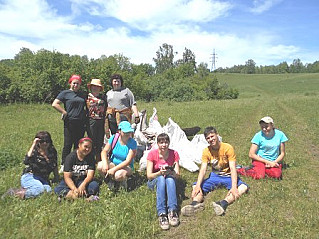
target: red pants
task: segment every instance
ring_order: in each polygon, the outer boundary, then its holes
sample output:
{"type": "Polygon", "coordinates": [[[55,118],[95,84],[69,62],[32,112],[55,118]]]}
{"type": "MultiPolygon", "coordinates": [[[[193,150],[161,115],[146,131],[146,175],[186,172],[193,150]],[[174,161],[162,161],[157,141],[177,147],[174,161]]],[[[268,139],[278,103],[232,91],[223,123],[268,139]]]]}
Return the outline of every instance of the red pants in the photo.
{"type": "Polygon", "coordinates": [[[237,172],[237,173],[242,175],[245,176],[249,176],[255,179],[260,179],[265,177],[265,175],[266,175],[271,178],[281,179],[282,171],[282,166],[280,163],[278,168],[276,167],[267,168],[265,167],[265,163],[259,161],[253,160],[252,165],[253,163],[253,168],[247,170],[243,168],[238,169],[237,172]]]}

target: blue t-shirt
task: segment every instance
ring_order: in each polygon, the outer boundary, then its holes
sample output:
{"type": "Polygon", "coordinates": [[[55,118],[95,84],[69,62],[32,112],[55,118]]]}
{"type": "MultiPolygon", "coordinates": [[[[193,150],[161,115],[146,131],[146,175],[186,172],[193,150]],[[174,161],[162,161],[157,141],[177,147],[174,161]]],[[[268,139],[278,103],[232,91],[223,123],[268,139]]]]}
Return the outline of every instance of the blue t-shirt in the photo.
{"type": "Polygon", "coordinates": [[[255,144],[259,147],[256,154],[265,159],[271,161],[275,161],[277,158],[280,152],[280,147],[281,143],[288,141],[288,139],[285,134],[281,131],[277,129],[274,129],[275,133],[273,137],[269,138],[267,138],[261,131],[257,132],[251,141],[251,143],[255,144]]]}
{"type": "MultiPolygon", "coordinates": [[[[117,165],[125,161],[130,149],[133,150],[134,150],[137,148],[137,144],[135,140],[132,138],[130,138],[127,143],[126,145],[121,145],[120,141],[118,140],[114,148],[113,147],[112,155],[110,159],[110,161],[117,165]]],[[[111,136],[109,140],[109,144],[112,145],[113,137],[114,139],[115,134],[111,136]]],[[[134,160],[131,161],[130,166],[133,170],[134,166],[134,160]]]]}

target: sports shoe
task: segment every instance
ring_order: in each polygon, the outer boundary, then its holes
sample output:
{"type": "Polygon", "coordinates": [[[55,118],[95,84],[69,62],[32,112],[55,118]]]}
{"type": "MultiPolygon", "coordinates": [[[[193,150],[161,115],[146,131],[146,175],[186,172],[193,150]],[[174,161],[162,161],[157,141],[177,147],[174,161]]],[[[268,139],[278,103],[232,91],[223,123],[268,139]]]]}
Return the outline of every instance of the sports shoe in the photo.
{"type": "Polygon", "coordinates": [[[162,213],[162,215],[161,213],[159,217],[159,221],[160,227],[164,230],[168,230],[169,228],[169,222],[166,214],[162,213]]]}
{"type": "Polygon", "coordinates": [[[90,196],[85,200],[89,202],[98,201],[99,199],[100,198],[96,195],[92,195],[90,196]]]}
{"type": "Polygon", "coordinates": [[[168,216],[169,224],[174,227],[179,225],[179,218],[177,213],[174,209],[172,212],[171,210],[168,214],[168,216]]]}
{"type": "Polygon", "coordinates": [[[218,202],[213,202],[212,205],[214,210],[216,214],[216,215],[220,216],[224,214],[226,209],[223,207],[222,206],[220,202],[221,201],[216,201],[218,202]]]}
{"type": "Polygon", "coordinates": [[[202,202],[203,203],[195,202],[197,203],[193,203],[189,205],[184,206],[181,210],[181,214],[184,216],[193,216],[196,212],[204,209],[204,203],[202,202]]]}

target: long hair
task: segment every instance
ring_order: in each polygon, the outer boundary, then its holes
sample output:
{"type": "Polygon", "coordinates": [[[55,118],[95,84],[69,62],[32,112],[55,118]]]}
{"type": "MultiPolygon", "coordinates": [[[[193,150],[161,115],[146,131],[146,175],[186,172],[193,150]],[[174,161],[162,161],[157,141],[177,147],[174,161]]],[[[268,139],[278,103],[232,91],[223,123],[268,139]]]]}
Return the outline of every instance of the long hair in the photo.
{"type": "MultiPolygon", "coordinates": [[[[39,142],[43,141],[47,142],[48,146],[48,154],[51,155],[56,155],[57,153],[57,152],[53,144],[53,143],[50,133],[46,131],[40,131],[36,133],[35,138],[39,138],[41,141],[39,142]]],[[[39,150],[39,144],[37,144],[35,148],[37,150],[39,150]]]]}

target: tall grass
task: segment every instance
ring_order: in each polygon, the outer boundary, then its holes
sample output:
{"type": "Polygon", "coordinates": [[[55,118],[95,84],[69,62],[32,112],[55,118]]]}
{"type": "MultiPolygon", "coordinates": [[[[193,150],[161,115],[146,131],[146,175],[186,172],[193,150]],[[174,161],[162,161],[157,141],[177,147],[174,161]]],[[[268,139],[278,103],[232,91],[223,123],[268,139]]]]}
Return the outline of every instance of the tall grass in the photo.
{"type": "MultiPolygon", "coordinates": [[[[145,103],[139,102],[139,109],[146,109],[150,117],[154,106],[158,111],[159,121],[164,126],[169,116],[182,127],[200,126],[202,130],[209,125],[216,126],[224,141],[232,144],[235,148],[238,164],[249,164],[248,153],[251,138],[259,129],[258,120],[267,114],[274,118],[276,126],[285,132],[289,139],[286,147],[287,153],[285,161],[289,166],[283,173],[283,181],[267,179],[255,181],[249,178],[241,178],[250,185],[250,191],[228,208],[225,216],[221,217],[215,216],[211,207],[213,201],[222,199],[228,191],[221,189],[211,193],[205,198],[206,209],[192,218],[181,217],[181,223],[179,227],[171,229],[167,232],[161,231],[158,225],[155,204],[156,198],[154,192],[149,191],[144,184],[132,192],[121,192],[114,194],[103,184],[101,188],[101,200],[93,203],[87,203],[81,200],[72,202],[64,201],[60,203],[53,194],[46,194],[36,199],[22,201],[15,198],[0,200],[2,215],[0,221],[0,234],[2,238],[145,238],[318,238],[319,232],[318,206],[319,194],[318,184],[319,176],[318,147],[319,133],[318,128],[319,74],[259,75],[224,74],[217,76],[219,80],[239,89],[240,97],[236,100],[209,101],[180,103],[168,102],[145,103]]],[[[56,148],[61,156],[63,137],[62,123],[57,112],[49,105],[19,105],[0,106],[1,135],[0,140],[0,161],[5,160],[0,178],[0,193],[4,192],[10,187],[18,187],[21,173],[23,168],[22,159],[29,148],[37,130],[48,130],[52,135],[56,148]]],[[[182,170],[182,179],[186,184],[184,200],[180,201],[180,207],[190,202],[191,183],[197,179],[197,174],[182,170]]]]}

